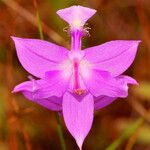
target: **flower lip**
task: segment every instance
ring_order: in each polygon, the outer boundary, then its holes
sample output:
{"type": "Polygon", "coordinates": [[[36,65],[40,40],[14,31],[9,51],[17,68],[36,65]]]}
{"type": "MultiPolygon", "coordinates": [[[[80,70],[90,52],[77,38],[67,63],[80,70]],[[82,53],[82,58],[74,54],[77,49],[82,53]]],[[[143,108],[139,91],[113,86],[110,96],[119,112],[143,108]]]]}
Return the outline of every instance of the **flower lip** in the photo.
{"type": "Polygon", "coordinates": [[[57,14],[71,26],[71,28],[80,29],[83,27],[87,20],[93,16],[96,12],[96,10],[94,9],[89,8],[77,5],[78,6],[72,6],[68,8],[62,9],[57,11],[57,14]]]}

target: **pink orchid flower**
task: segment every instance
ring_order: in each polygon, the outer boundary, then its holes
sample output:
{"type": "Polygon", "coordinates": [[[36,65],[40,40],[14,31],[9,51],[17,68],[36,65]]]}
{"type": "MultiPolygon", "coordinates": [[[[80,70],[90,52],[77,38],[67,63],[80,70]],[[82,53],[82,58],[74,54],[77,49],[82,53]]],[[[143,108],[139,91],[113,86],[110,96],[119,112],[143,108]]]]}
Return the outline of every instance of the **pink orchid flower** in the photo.
{"type": "Polygon", "coordinates": [[[112,41],[96,46],[81,50],[81,40],[88,32],[84,25],[89,18],[95,14],[96,10],[80,6],[74,6],[57,11],[57,14],[69,24],[70,34],[72,39],[70,51],[64,47],[42,40],[12,37],[15,43],[18,57],[23,67],[31,74],[40,79],[23,82],[14,88],[13,92],[22,92],[26,98],[43,106],[51,110],[60,112],[63,114],[64,120],[68,130],[75,139],[80,149],[81,149],[84,140],[91,128],[93,120],[94,111],[102,108],[108,105],[118,98],[118,97],[123,98],[127,97],[128,93],[128,84],[138,84],[135,80],[129,76],[121,75],[132,63],[136,54],[138,45],[140,41],[130,40],[120,40],[112,41]]]}

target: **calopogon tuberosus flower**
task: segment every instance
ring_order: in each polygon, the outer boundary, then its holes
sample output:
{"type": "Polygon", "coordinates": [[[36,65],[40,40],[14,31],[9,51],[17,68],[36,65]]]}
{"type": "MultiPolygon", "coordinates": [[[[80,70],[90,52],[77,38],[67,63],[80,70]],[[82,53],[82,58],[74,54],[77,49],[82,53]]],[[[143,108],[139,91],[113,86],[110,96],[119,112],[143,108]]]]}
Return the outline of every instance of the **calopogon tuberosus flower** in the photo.
{"type": "Polygon", "coordinates": [[[17,54],[21,64],[29,73],[38,78],[37,80],[33,78],[16,86],[12,92],[22,92],[26,98],[51,110],[61,112],[68,130],[75,139],[80,149],[82,149],[83,142],[90,130],[93,122],[94,111],[102,108],[108,105],[118,98],[125,98],[128,94],[128,84],[138,84],[133,78],[122,74],[132,63],[136,54],[138,45],[140,41],[132,40],[118,40],[112,41],[96,46],[81,50],[81,39],[88,34],[87,28],[84,26],[88,19],[96,13],[96,10],[80,6],[74,6],[57,11],[58,15],[69,24],[69,33],[71,37],[71,49],[69,50],[63,47],[43,40],[12,37],[15,43],[17,54]]]}

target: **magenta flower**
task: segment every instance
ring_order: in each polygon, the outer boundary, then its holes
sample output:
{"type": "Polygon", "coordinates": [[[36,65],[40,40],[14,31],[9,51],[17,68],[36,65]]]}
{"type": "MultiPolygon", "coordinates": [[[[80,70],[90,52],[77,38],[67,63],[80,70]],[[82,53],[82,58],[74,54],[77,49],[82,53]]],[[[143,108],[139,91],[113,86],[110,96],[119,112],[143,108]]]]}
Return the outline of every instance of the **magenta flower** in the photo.
{"type": "Polygon", "coordinates": [[[18,85],[14,88],[13,92],[22,92],[26,98],[51,110],[62,112],[66,126],[76,141],[80,149],[81,149],[84,140],[92,126],[94,111],[102,108],[113,102],[117,97],[124,98],[128,96],[128,84],[138,84],[135,80],[129,76],[121,75],[132,63],[135,57],[138,45],[140,41],[131,41],[121,40],[111,41],[98,46],[88,48],[83,51],[81,49],[81,38],[87,34],[88,32],[84,25],[89,18],[97,12],[92,9],[80,6],[74,6],[57,11],[57,14],[69,24],[69,30],[72,40],[71,52],[63,47],[41,40],[31,39],[27,39],[12,37],[15,43],[18,57],[23,67],[31,74],[40,79],[36,80],[32,79],[29,81],[24,82],[18,85]]]}

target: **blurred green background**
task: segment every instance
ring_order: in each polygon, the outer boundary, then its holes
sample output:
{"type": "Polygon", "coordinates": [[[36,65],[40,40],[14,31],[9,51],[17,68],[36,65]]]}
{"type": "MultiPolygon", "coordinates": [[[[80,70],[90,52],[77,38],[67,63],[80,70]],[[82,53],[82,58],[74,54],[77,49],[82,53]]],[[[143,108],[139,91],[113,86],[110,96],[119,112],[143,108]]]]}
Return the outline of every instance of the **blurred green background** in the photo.
{"type": "MultiPolygon", "coordinates": [[[[0,0],[0,150],[61,150],[61,146],[58,134],[57,133],[57,124],[54,113],[27,100],[20,94],[10,94],[14,86],[26,80],[27,80],[28,73],[23,69],[17,58],[14,45],[10,37],[12,35],[20,37],[33,38],[40,38],[39,26],[41,18],[42,22],[42,27],[44,34],[44,39],[56,43],[60,45],[67,46],[70,41],[70,37],[62,30],[68,25],[60,19],[56,14],[56,10],[75,5],[81,5],[93,8],[97,10],[97,14],[89,20],[88,25],[91,29],[90,32],[90,36],[83,39],[83,49],[87,47],[97,45],[112,40],[124,39],[127,40],[133,39],[138,40],[142,40],[142,43],[140,44],[136,58],[132,66],[124,73],[135,78],[139,83],[139,87],[130,87],[128,99],[118,99],[110,105],[96,112],[92,128],[84,143],[83,150],[150,150],[150,67],[150,0],[0,0]]],[[[66,129],[62,117],[61,122],[67,150],[76,150],[78,149],[74,140],[66,129]]]]}

